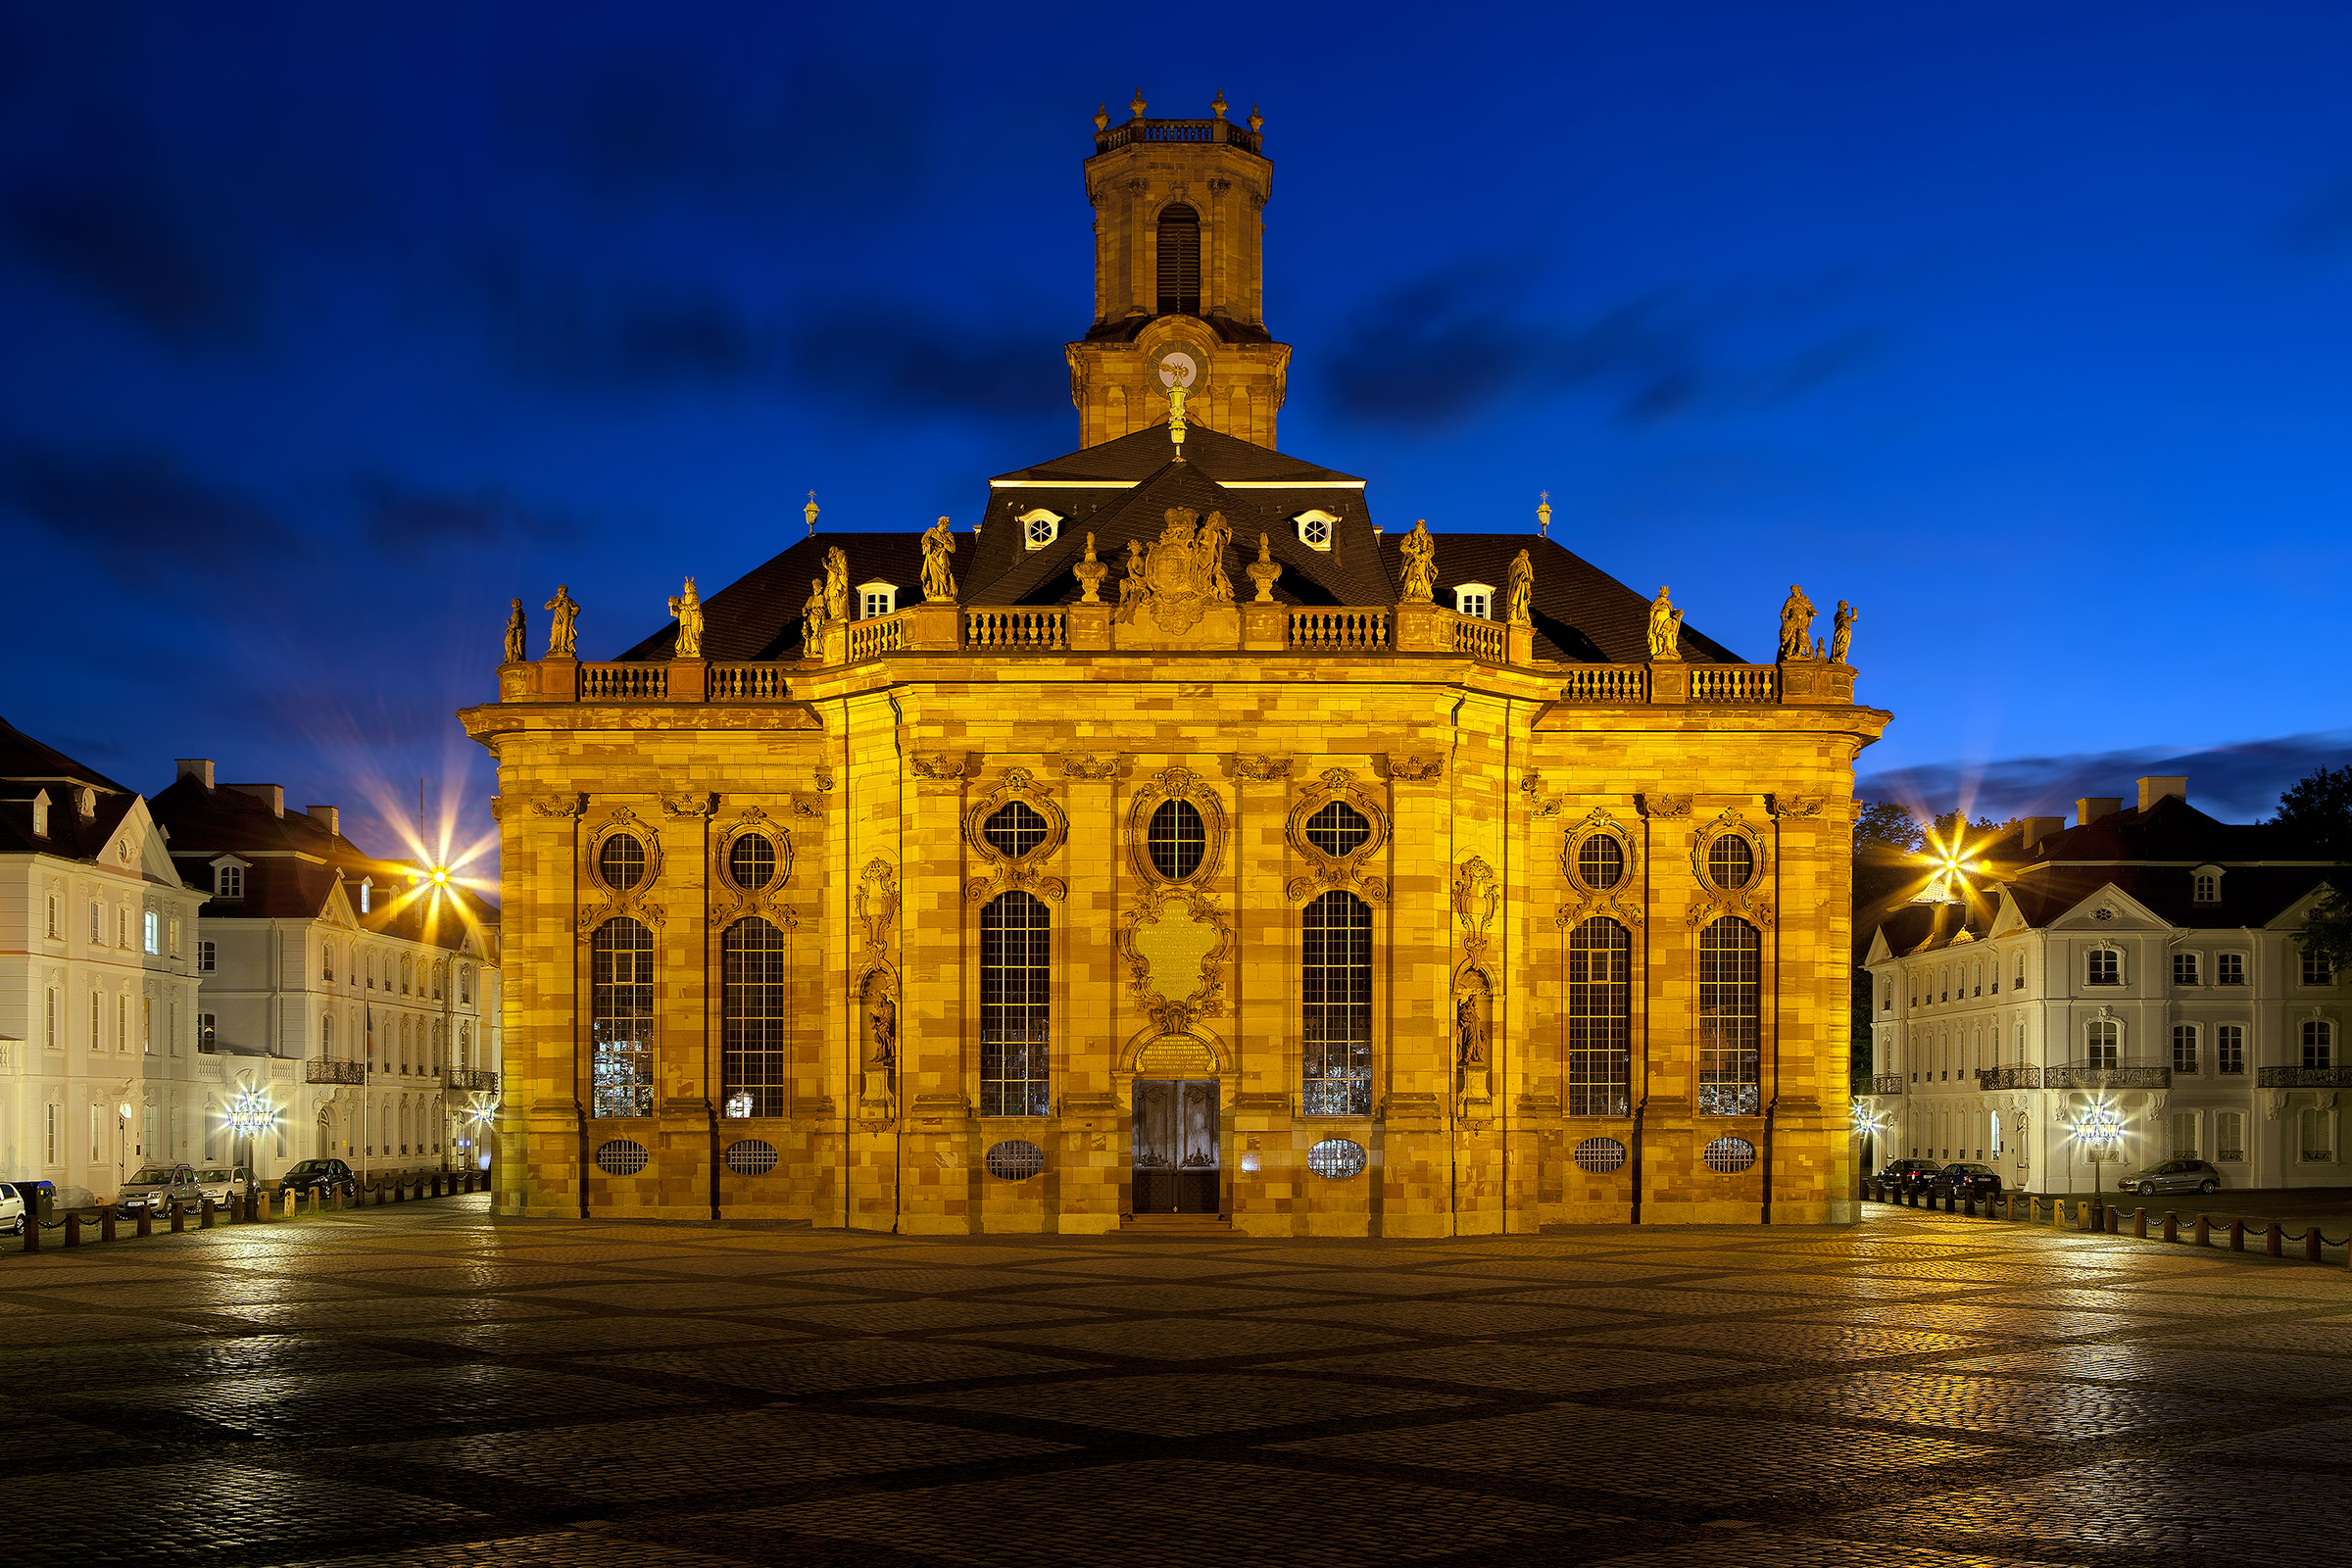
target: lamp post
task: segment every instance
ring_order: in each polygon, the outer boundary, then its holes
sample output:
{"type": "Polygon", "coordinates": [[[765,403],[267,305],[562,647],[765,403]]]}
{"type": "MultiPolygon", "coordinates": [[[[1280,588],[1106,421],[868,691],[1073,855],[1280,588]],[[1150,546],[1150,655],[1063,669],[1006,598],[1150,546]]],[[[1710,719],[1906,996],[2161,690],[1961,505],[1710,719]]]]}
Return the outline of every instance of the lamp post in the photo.
{"type": "MultiPolygon", "coordinates": [[[[1851,1105],[1852,1130],[1855,1137],[1863,1142],[1866,1163],[1875,1164],[1875,1139],[1888,1124],[1888,1119],[1878,1111],[1869,1102],[1856,1097],[1851,1105]]],[[[1873,1172],[1864,1169],[1857,1180],[1867,1180],[1873,1172]]]]}
{"type": "Polygon", "coordinates": [[[246,1177],[246,1201],[250,1205],[259,1187],[255,1171],[254,1140],[277,1122],[277,1113],[265,1091],[248,1087],[240,1090],[231,1101],[226,1113],[226,1122],[233,1138],[242,1138],[245,1146],[245,1156],[242,1162],[246,1177]]]}
{"type": "Polygon", "coordinates": [[[2122,1129],[2122,1119],[2112,1107],[2100,1103],[2087,1108],[2077,1116],[2076,1137],[2084,1145],[2094,1172],[2094,1197],[2102,1191],[2101,1164],[2115,1155],[2122,1129]]]}

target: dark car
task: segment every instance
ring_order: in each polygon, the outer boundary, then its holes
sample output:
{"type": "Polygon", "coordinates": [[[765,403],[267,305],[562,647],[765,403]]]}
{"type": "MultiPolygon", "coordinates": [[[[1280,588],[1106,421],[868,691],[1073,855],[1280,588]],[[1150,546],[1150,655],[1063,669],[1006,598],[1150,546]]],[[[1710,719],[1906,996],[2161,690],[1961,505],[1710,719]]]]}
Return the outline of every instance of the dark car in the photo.
{"type": "Polygon", "coordinates": [[[1939,1167],[1930,1160],[1911,1158],[1890,1160],[1879,1173],[1878,1180],[1884,1185],[1904,1193],[1922,1190],[1939,1173],[1939,1167]]]}
{"type": "Polygon", "coordinates": [[[2143,1171],[2121,1178],[2118,1183],[2118,1190],[2135,1191],[2142,1196],[2153,1196],[2161,1192],[2196,1192],[2209,1195],[2220,1190],[2222,1175],[2211,1163],[2196,1158],[2180,1157],[2167,1160],[2143,1171]]]}
{"type": "Polygon", "coordinates": [[[1964,1199],[1998,1197],[2003,1191],[2002,1179],[1993,1168],[1985,1164],[1956,1162],[1945,1166],[1932,1181],[1930,1190],[1936,1195],[1954,1195],[1964,1199]]]}
{"type": "Polygon", "coordinates": [[[282,1191],[313,1193],[332,1190],[353,1183],[354,1177],[349,1166],[341,1159],[314,1158],[299,1161],[287,1171],[281,1181],[282,1191]]]}

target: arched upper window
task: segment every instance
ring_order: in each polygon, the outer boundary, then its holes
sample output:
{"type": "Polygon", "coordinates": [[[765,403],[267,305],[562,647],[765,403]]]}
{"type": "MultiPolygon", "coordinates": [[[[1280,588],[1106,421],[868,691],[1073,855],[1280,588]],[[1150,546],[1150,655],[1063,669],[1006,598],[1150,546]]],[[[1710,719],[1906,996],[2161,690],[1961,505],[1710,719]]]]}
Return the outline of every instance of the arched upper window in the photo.
{"type": "Polygon", "coordinates": [[[788,1005],[786,953],[783,933],[767,920],[752,916],[727,927],[721,938],[721,1096],[729,1113],[777,1118],[788,1113],[786,1019],[788,1005]],[[750,1097],[748,1110],[741,1105],[742,1096],[750,1097]]]}
{"type": "Polygon", "coordinates": [[[1302,1015],[1301,1108],[1304,1114],[1369,1114],[1371,1102],[1372,929],[1369,906],[1349,893],[1332,890],[1313,900],[1302,912],[1301,976],[1302,1015]]]}
{"type": "Polygon", "coordinates": [[[469,967],[460,970],[460,1001],[462,1004],[471,1004],[473,998],[473,972],[469,967]]]}
{"type": "Polygon", "coordinates": [[[1179,202],[1161,210],[1157,226],[1157,315],[1200,315],[1200,220],[1196,210],[1179,202]]]}
{"type": "Polygon", "coordinates": [[[1593,917],[1579,924],[1570,935],[1568,953],[1567,1062],[1569,1115],[1627,1116],[1630,1112],[1631,959],[1630,932],[1614,920],[1593,917]]]}
{"type": "Polygon", "coordinates": [[[1756,927],[1735,916],[1711,922],[1699,935],[1699,1108],[1702,1114],[1757,1114],[1760,1109],[1761,1002],[1761,936],[1756,927]]]}
{"type": "Polygon", "coordinates": [[[412,957],[405,956],[401,958],[399,986],[402,995],[411,995],[414,969],[414,962],[412,957]]]}
{"type": "Polygon", "coordinates": [[[1577,875],[1587,886],[1596,891],[1607,891],[1617,886],[1625,874],[1626,857],[1624,846],[1608,832],[1594,832],[1577,850],[1577,875]]]}
{"type": "Polygon", "coordinates": [[[1754,874],[1755,855],[1747,841],[1737,833],[1725,832],[1708,846],[1706,861],[1709,877],[1718,887],[1728,891],[1745,887],[1754,874]]]}
{"type": "Polygon", "coordinates": [[[599,925],[591,941],[592,1060],[591,1064],[592,1113],[597,1116],[650,1116],[653,1112],[653,1046],[655,1025],[654,944],[650,929],[634,919],[621,916],[599,925]]]}
{"type": "Polygon", "coordinates": [[[1150,819],[1147,830],[1147,846],[1152,863],[1158,873],[1172,881],[1182,881],[1198,871],[1206,849],[1205,823],[1198,808],[1185,799],[1162,802],[1150,819]]]}
{"type": "Polygon", "coordinates": [[[322,1015],[320,1022],[321,1058],[328,1057],[332,1054],[334,1034],[333,1019],[331,1015],[322,1015]]]}
{"type": "Polygon", "coordinates": [[[2300,1032],[2301,1067],[2313,1069],[2325,1069],[2332,1067],[2332,1022],[2325,1019],[2312,1019],[2303,1021],[2300,1032]]]}
{"type": "Polygon", "coordinates": [[[432,967],[432,1000],[443,1000],[446,980],[446,964],[437,961],[432,967]]]}
{"type": "Polygon", "coordinates": [[[981,1112],[985,1116],[1043,1116],[1049,1113],[1051,995],[1050,911],[1041,901],[1028,893],[1012,890],[988,903],[981,915],[981,1112]]]}
{"type": "Polygon", "coordinates": [[[1038,848],[1046,840],[1050,826],[1045,816],[1023,802],[1015,800],[986,817],[981,826],[982,836],[989,845],[1010,859],[1018,859],[1038,848]]]}

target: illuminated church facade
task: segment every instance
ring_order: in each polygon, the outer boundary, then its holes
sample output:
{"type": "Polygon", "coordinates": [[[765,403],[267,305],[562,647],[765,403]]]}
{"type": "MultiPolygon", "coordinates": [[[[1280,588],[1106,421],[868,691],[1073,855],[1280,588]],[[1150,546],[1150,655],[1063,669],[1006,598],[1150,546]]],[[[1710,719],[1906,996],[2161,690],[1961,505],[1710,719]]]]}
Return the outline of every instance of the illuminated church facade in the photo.
{"type": "Polygon", "coordinates": [[[1099,123],[1085,183],[1096,216],[1096,321],[1067,351],[1080,449],[993,478],[974,529],[809,535],[606,663],[579,662],[564,594],[543,658],[511,633],[497,699],[461,715],[499,766],[507,1068],[498,1205],[522,1214],[779,1221],[933,1234],[1223,1228],[1268,1236],[1432,1236],[1587,1223],[1826,1223],[1854,1213],[1848,1066],[1851,776],[1888,715],[1854,704],[1843,635],[1823,647],[1795,595],[1773,662],[1748,663],[1546,537],[1377,528],[1362,479],[1279,450],[1289,352],[1263,325],[1260,217],[1271,187],[1257,121],[1145,119],[1099,123]]]}

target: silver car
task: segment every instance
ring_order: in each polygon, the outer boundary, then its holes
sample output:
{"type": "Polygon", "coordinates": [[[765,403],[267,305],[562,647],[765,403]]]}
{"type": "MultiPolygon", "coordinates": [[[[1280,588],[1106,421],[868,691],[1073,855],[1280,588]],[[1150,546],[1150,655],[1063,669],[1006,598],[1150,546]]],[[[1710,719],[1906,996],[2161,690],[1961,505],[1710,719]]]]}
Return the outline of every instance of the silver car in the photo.
{"type": "Polygon", "coordinates": [[[2162,1193],[2193,1191],[2202,1194],[2212,1194],[2221,1187],[2221,1174],[2214,1166],[2200,1159],[2183,1157],[2167,1160],[2142,1172],[2122,1177],[2117,1183],[2120,1191],[2134,1191],[2143,1197],[2162,1193]]]}
{"type": "Polygon", "coordinates": [[[194,1169],[186,1164],[167,1165],[157,1164],[143,1167],[123,1183],[117,1200],[117,1206],[123,1210],[149,1209],[160,1213],[172,1202],[194,1204],[205,1196],[194,1169]]]}
{"type": "Polygon", "coordinates": [[[252,1185],[249,1170],[242,1166],[225,1167],[208,1166],[195,1168],[195,1178],[202,1196],[211,1198],[218,1208],[233,1202],[241,1202],[252,1185]]]}

